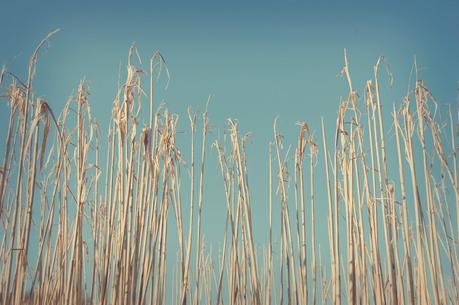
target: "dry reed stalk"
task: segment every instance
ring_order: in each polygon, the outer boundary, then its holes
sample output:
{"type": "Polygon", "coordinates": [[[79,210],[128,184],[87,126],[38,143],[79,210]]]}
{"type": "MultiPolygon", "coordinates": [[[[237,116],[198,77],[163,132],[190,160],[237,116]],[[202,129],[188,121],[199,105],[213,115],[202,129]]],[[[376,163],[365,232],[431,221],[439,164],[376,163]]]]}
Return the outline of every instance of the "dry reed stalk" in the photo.
{"type": "MultiPolygon", "coordinates": [[[[202,145],[201,152],[201,167],[199,183],[198,208],[198,222],[197,227],[196,258],[196,267],[195,271],[196,275],[196,290],[199,294],[200,273],[201,269],[200,263],[201,265],[201,221],[202,207],[203,201],[204,173],[205,157],[206,141],[208,129],[208,117],[207,108],[210,101],[210,96],[206,105],[206,110],[203,115],[202,145]]],[[[195,305],[199,304],[198,303],[198,296],[199,295],[195,294],[195,305]]]]}

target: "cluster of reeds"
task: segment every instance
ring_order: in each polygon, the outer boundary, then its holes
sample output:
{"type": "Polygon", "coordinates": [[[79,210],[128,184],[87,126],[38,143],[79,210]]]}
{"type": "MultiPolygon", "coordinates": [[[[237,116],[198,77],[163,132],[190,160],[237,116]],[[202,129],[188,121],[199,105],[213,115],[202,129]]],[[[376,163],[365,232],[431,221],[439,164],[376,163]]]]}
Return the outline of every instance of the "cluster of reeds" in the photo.
{"type": "Polygon", "coordinates": [[[434,98],[418,76],[414,87],[389,116],[382,108],[378,75],[382,59],[376,62],[372,79],[367,81],[361,98],[353,88],[346,55],[343,73],[349,83],[349,95],[339,106],[335,129],[326,131],[322,123],[322,139],[316,140],[307,123],[299,123],[298,143],[292,153],[284,148],[285,143],[274,122],[273,142],[269,144],[269,202],[252,202],[249,184],[246,145],[247,137],[241,134],[236,120],[228,119],[223,139],[208,141],[209,122],[207,111],[201,116],[189,109],[190,155],[184,155],[176,137],[179,117],[154,104],[154,78],[165,64],[162,56],[155,52],[150,61],[149,123],[141,122],[143,70],[133,65],[134,47],[129,50],[126,81],[117,90],[105,149],[100,146],[100,131],[91,114],[90,99],[84,82],[79,84],[76,96],[69,98],[59,116],[55,115],[45,100],[37,98],[33,90],[33,79],[40,49],[55,32],[51,32],[38,46],[29,63],[28,78],[25,83],[4,68],[0,73],[0,88],[10,110],[0,177],[0,304],[9,304],[366,304],[459,304],[458,266],[459,200],[456,152],[457,114],[451,112],[443,121],[434,98]],[[226,212],[223,246],[217,259],[205,251],[202,230],[207,152],[210,148],[219,163],[224,194],[219,204],[226,212]],[[269,209],[269,242],[263,254],[256,250],[252,208],[254,204],[269,209]],[[318,251],[316,209],[328,209],[329,247],[318,251]],[[317,198],[316,183],[326,186],[326,198],[317,198]],[[178,240],[178,253],[170,253],[168,239],[178,240]],[[176,277],[172,272],[167,260],[176,262],[176,277]],[[279,204],[280,215],[273,215],[273,204],[279,204]],[[280,228],[273,227],[273,217],[279,217],[280,228]],[[278,233],[279,243],[272,241],[278,233]],[[320,159],[324,167],[316,166],[320,159]]]}

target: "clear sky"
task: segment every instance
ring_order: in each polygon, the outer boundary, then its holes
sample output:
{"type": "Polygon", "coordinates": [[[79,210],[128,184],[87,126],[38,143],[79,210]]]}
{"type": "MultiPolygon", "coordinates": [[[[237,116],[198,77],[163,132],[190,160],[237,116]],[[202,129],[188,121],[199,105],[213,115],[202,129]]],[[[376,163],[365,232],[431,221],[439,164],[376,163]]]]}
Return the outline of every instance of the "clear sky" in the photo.
{"type": "MultiPolygon", "coordinates": [[[[297,135],[296,121],[306,121],[319,137],[321,115],[333,127],[339,99],[347,95],[347,83],[338,76],[343,64],[343,49],[347,48],[355,88],[361,92],[366,80],[372,77],[373,63],[383,54],[391,66],[395,82],[392,88],[384,85],[384,102],[388,109],[406,93],[411,68],[416,55],[422,78],[441,104],[456,104],[459,76],[459,2],[455,1],[366,1],[358,2],[344,1],[328,3],[291,1],[231,1],[187,2],[169,1],[144,3],[88,1],[24,2],[3,0],[0,4],[0,63],[25,80],[28,59],[39,40],[56,27],[62,31],[52,38],[50,48],[40,56],[35,85],[36,94],[47,100],[57,114],[62,110],[66,97],[72,94],[82,78],[88,82],[93,112],[105,136],[120,69],[124,78],[128,48],[135,41],[146,70],[151,53],[159,49],[165,58],[171,72],[171,80],[167,91],[159,90],[157,98],[164,100],[171,110],[180,114],[186,124],[186,110],[189,105],[201,112],[209,94],[214,95],[209,110],[211,123],[213,127],[212,140],[217,138],[228,117],[239,119],[241,132],[252,132],[249,156],[250,184],[253,190],[254,218],[263,223],[255,228],[255,238],[261,242],[267,239],[267,182],[268,142],[273,139],[272,122],[278,114],[280,129],[293,145],[297,135]]],[[[216,154],[209,149],[209,165],[205,182],[209,187],[205,194],[203,227],[210,241],[219,242],[223,233],[224,209],[223,185],[216,169],[216,154]]],[[[0,139],[4,139],[8,108],[3,102],[0,106],[0,139]]],[[[179,135],[186,144],[188,132],[183,124],[183,134],[179,135]]],[[[318,207],[318,213],[324,217],[327,209],[318,207]]],[[[318,180],[319,197],[323,191],[318,180]]],[[[321,243],[327,243],[324,231],[321,243]]],[[[325,196],[320,203],[325,207],[325,196]]]]}

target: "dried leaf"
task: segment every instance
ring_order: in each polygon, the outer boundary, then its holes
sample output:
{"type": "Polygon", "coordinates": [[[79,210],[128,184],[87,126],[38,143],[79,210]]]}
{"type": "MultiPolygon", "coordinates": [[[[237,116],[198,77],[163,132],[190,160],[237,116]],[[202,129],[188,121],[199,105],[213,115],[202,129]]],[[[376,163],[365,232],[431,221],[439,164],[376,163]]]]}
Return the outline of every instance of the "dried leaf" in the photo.
{"type": "Polygon", "coordinates": [[[43,167],[44,156],[46,145],[46,144],[50,129],[50,121],[49,117],[46,116],[46,120],[43,134],[43,138],[40,151],[40,171],[43,167]]]}

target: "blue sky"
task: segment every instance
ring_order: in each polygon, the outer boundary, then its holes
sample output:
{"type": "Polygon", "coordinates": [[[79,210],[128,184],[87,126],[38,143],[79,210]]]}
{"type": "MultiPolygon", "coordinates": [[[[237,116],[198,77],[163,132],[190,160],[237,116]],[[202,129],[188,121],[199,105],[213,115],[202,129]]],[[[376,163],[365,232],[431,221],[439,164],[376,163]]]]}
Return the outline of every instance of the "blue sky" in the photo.
{"type": "MultiPolygon", "coordinates": [[[[454,1],[378,2],[301,3],[297,1],[261,2],[235,1],[144,3],[75,1],[37,2],[8,1],[0,4],[0,63],[25,80],[28,59],[39,40],[56,27],[62,31],[52,38],[50,48],[41,54],[35,84],[36,93],[47,100],[56,113],[60,113],[67,96],[73,93],[81,79],[86,79],[89,88],[93,111],[105,136],[120,70],[124,78],[128,47],[135,41],[146,70],[151,53],[159,49],[165,58],[172,76],[167,90],[159,90],[157,98],[164,101],[171,110],[180,114],[186,124],[186,110],[189,105],[202,112],[208,95],[214,96],[209,111],[215,140],[228,117],[239,119],[241,132],[252,132],[249,154],[250,183],[254,194],[254,218],[262,223],[266,222],[268,142],[273,139],[272,122],[278,114],[280,130],[287,135],[286,140],[294,145],[297,134],[296,121],[307,121],[318,138],[320,134],[320,117],[324,117],[328,126],[333,126],[340,97],[347,96],[347,83],[338,76],[343,64],[343,49],[347,47],[355,89],[361,92],[366,80],[372,77],[373,65],[382,54],[391,66],[395,83],[391,89],[384,83],[382,100],[389,110],[406,92],[413,60],[416,55],[422,78],[441,104],[456,104],[459,76],[459,3],[454,1]]],[[[207,184],[211,190],[205,193],[204,213],[209,217],[202,223],[210,241],[218,244],[223,232],[224,207],[223,186],[217,170],[215,152],[209,150],[207,184]]],[[[4,139],[8,108],[3,102],[0,106],[0,139],[4,139]]],[[[255,235],[260,237],[261,242],[267,238],[267,223],[255,228],[255,235]]],[[[187,129],[183,124],[182,141],[187,144],[187,129]]],[[[318,209],[319,214],[326,215],[326,209],[318,209]]],[[[319,194],[324,194],[318,181],[319,194]]]]}

